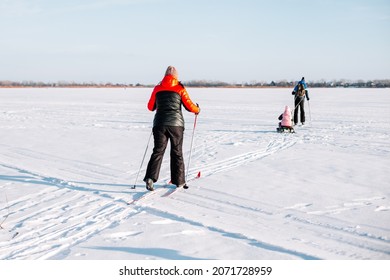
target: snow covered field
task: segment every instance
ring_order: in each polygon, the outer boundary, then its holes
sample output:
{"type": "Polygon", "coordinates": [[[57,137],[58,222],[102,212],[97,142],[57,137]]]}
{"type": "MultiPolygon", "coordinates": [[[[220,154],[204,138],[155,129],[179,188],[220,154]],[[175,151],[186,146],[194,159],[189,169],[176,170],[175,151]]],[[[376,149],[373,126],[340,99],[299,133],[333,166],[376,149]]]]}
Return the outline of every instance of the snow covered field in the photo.
{"type": "MultiPolygon", "coordinates": [[[[150,146],[135,189],[132,189],[150,133],[154,114],[145,108],[152,89],[0,89],[0,260],[66,259],[81,260],[113,259],[120,260],[164,259],[169,260],[256,260],[325,259],[329,260],[390,259],[390,89],[310,89],[310,113],[307,105],[307,125],[296,127],[296,134],[278,134],[275,129],[285,105],[292,105],[291,89],[189,89],[190,97],[202,107],[197,124],[189,174],[190,189],[178,191],[167,197],[163,196],[171,189],[162,187],[169,178],[169,149],[166,154],[156,192],[137,201],[147,193],[142,182],[145,168],[153,145],[150,146]],[[200,170],[201,179],[192,180],[200,170]]],[[[184,111],[186,122],[184,152],[187,165],[194,115],[184,111]]]]}

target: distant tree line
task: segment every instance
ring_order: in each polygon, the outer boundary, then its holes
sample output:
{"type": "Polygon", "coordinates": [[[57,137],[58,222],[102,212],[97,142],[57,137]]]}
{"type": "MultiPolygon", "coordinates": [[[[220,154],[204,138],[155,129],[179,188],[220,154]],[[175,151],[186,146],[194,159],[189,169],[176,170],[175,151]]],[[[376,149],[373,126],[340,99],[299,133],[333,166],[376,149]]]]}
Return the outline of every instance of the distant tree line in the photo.
{"type": "MultiPolygon", "coordinates": [[[[291,81],[283,80],[279,81],[263,82],[251,81],[253,82],[233,83],[235,84],[218,81],[207,81],[202,80],[198,81],[192,81],[184,82],[185,85],[189,87],[251,87],[249,88],[258,87],[294,87],[298,81],[291,81]]],[[[324,81],[326,80],[316,81],[307,81],[308,86],[313,87],[319,88],[340,87],[347,87],[370,88],[383,88],[390,87],[390,79],[384,80],[371,80],[367,81],[361,80],[354,81],[342,79],[343,80],[324,81]]]]}
{"type": "MultiPolygon", "coordinates": [[[[83,83],[62,81],[53,83],[49,82],[21,81],[23,82],[7,81],[0,81],[0,87],[61,87],[98,87],[115,88],[148,87],[153,87],[154,85],[143,84],[139,83],[134,84],[120,83],[106,83],[84,82],[83,83]]],[[[268,87],[293,87],[298,81],[289,81],[285,80],[266,82],[260,82],[256,81],[239,83],[230,83],[219,81],[196,80],[182,82],[186,87],[240,87],[245,88],[268,87]]],[[[309,87],[323,88],[338,87],[374,88],[386,88],[390,87],[390,79],[378,80],[367,80],[369,81],[360,80],[354,81],[342,79],[340,80],[336,80],[328,81],[324,80],[316,81],[312,81],[306,80],[309,87]]]]}
{"type": "Polygon", "coordinates": [[[82,83],[74,82],[61,81],[57,82],[47,82],[25,81],[21,82],[11,81],[0,81],[0,87],[131,87],[142,86],[141,84],[137,84],[113,83],[105,83],[85,82],[82,83]]]}

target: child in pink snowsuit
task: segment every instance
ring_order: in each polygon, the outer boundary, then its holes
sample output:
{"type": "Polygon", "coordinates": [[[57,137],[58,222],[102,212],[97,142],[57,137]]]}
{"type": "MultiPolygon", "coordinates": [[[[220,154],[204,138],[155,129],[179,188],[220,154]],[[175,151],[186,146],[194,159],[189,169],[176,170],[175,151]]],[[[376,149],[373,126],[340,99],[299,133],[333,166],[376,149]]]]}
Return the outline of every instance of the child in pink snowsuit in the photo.
{"type": "Polygon", "coordinates": [[[290,110],[289,106],[286,106],[284,111],[283,114],[280,115],[278,119],[282,121],[279,123],[279,127],[282,128],[292,128],[291,114],[291,110],[290,110]]]}

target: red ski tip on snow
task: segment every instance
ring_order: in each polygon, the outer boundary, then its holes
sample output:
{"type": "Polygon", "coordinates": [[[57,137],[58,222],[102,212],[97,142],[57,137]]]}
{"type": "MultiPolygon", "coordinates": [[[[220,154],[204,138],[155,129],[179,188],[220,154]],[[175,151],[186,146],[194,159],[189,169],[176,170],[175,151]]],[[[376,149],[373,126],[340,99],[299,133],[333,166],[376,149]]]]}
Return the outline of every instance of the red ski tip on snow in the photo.
{"type": "Polygon", "coordinates": [[[199,171],[196,177],[196,178],[200,178],[201,176],[201,172],[199,171]]]}

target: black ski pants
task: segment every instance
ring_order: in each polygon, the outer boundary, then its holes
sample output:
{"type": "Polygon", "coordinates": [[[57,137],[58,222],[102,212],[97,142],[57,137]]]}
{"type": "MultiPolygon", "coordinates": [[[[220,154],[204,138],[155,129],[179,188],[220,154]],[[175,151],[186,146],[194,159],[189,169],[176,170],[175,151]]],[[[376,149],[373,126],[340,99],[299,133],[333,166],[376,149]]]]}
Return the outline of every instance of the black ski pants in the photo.
{"type": "Polygon", "coordinates": [[[297,96],[296,95],[294,104],[295,102],[294,119],[294,124],[297,124],[298,122],[298,110],[300,110],[300,119],[303,124],[305,121],[305,113],[304,104],[305,98],[304,96],[302,97],[297,96]]]}
{"type": "Polygon", "coordinates": [[[171,149],[170,154],[170,160],[171,180],[172,184],[180,185],[185,183],[185,169],[182,150],[183,141],[184,127],[174,126],[153,126],[154,145],[153,152],[149,161],[146,172],[144,180],[151,179],[155,182],[158,180],[161,166],[166,148],[169,140],[171,149]]]}

